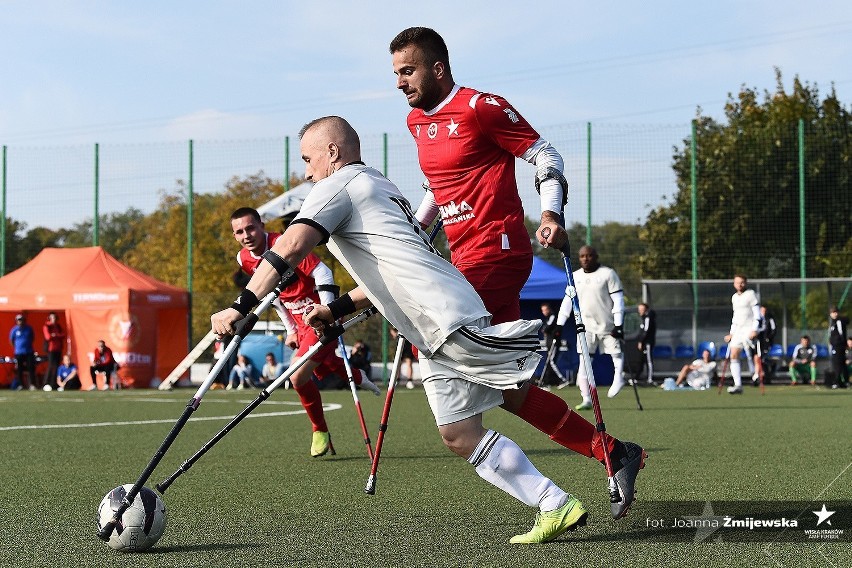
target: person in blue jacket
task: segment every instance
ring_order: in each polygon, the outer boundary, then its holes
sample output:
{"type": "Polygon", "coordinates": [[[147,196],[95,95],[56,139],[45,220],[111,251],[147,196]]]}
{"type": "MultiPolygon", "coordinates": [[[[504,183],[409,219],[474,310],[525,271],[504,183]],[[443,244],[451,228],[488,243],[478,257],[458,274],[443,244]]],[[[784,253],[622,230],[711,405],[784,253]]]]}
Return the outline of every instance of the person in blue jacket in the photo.
{"type": "Polygon", "coordinates": [[[18,314],[15,319],[16,325],[11,329],[9,337],[10,342],[14,350],[14,354],[16,362],[16,385],[18,390],[24,388],[24,384],[30,390],[36,390],[33,382],[35,375],[35,362],[33,346],[34,336],[34,332],[32,327],[26,323],[26,317],[22,314],[18,314]]]}

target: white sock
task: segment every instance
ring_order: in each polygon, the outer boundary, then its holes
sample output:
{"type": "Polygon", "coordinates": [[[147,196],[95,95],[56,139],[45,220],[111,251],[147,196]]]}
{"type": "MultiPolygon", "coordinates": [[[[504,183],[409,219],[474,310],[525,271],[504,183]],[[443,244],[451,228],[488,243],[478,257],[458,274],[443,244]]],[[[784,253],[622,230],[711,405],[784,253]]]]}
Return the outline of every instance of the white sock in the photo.
{"type": "Polygon", "coordinates": [[[537,506],[543,512],[555,510],[566,503],[569,496],[551,480],[540,473],[516,443],[492,430],[488,430],[468,459],[480,477],[529,506],[537,506]]]}
{"type": "Polygon", "coordinates": [[[623,382],[623,375],[624,359],[622,354],[611,354],[614,366],[614,382],[623,382]]]}
{"type": "Polygon", "coordinates": [[[577,385],[582,395],[583,401],[590,401],[590,389],[588,380],[583,362],[581,359],[580,365],[577,376],[577,385]]]}
{"type": "Polygon", "coordinates": [[[739,359],[732,359],[730,364],[733,381],[735,387],[742,387],[741,364],[739,359]]]}

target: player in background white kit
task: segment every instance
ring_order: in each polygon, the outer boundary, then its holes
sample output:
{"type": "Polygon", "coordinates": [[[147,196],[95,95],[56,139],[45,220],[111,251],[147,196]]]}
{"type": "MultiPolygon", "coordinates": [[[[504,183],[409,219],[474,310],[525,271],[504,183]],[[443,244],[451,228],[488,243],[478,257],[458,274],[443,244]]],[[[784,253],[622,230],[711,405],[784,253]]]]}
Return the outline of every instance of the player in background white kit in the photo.
{"type": "MultiPolygon", "coordinates": [[[[586,331],[586,338],[590,356],[600,347],[603,353],[609,354],[612,358],[614,366],[614,380],[608,391],[608,398],[616,396],[625,384],[623,374],[624,359],[622,351],[624,302],[622,284],[616,272],[612,268],[600,265],[597,250],[585,244],[578,252],[581,270],[574,273],[574,277],[579,305],[586,331]]],[[[588,378],[585,367],[581,362],[578,370],[577,383],[582,395],[582,401],[574,409],[581,410],[592,408],[588,378]]],[[[572,303],[567,294],[560,308],[556,325],[563,326],[572,312],[572,303]]],[[[577,346],[578,353],[582,350],[579,340],[577,346]]]]}
{"type": "Polygon", "coordinates": [[[735,384],[727,389],[729,394],[742,394],[742,371],[739,357],[744,348],[748,357],[752,356],[752,342],[757,336],[761,317],[758,297],[754,291],[747,288],[747,278],[740,274],[736,274],[733,280],[733,286],[736,291],[732,296],[733,317],[729,334],[725,336],[725,341],[729,343],[729,353],[731,373],[735,384]]]}
{"type": "MultiPolygon", "coordinates": [[[[360,143],[356,132],[341,117],[324,117],[308,124],[300,132],[302,157],[306,164],[306,177],[316,182],[296,218],[271,249],[234,305],[210,317],[215,334],[233,333],[233,324],[244,315],[316,245],[327,241],[329,250],[358,282],[358,287],[326,306],[315,305],[304,320],[318,330],[340,318],[372,304],[418,349],[426,394],[445,446],[474,466],[478,476],[540,512],[531,531],[511,538],[511,543],[545,543],[585,522],[587,514],[581,503],[540,473],[514,441],[482,426],[482,413],[503,403],[503,391],[517,389],[531,378],[541,357],[537,354],[539,321],[519,320],[493,325],[481,299],[459,271],[436,253],[398,188],[376,171],[360,162],[360,143]]],[[[610,507],[614,518],[622,518],[635,497],[635,480],[644,463],[645,451],[636,444],[607,438],[617,471],[612,475],[624,498],[610,507]]],[[[586,436],[586,447],[594,444],[593,426],[581,418],[577,434],[586,436]]]]}

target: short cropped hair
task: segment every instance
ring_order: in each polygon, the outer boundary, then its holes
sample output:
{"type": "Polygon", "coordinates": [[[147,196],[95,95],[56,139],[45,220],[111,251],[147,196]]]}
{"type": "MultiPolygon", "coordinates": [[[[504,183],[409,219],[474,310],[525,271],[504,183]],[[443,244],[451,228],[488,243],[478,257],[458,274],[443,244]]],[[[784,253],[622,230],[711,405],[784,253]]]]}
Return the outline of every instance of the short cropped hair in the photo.
{"type": "Polygon", "coordinates": [[[242,207],[237,209],[232,213],[230,218],[232,221],[243,217],[250,216],[259,223],[262,222],[259,212],[255,209],[250,207],[242,207]]]}
{"type": "Polygon", "coordinates": [[[448,49],[444,40],[435,30],[425,27],[410,27],[399,33],[391,42],[389,48],[391,54],[401,50],[409,45],[414,45],[422,50],[426,58],[426,63],[430,66],[437,62],[443,63],[446,73],[451,74],[448,49]]]}

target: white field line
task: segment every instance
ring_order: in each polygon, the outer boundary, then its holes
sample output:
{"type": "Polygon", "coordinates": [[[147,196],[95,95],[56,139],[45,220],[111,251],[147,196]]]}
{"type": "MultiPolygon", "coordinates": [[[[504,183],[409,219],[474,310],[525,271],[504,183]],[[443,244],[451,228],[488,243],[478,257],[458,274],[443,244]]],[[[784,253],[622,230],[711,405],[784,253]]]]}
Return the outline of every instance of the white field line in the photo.
{"type": "MultiPolygon", "coordinates": [[[[170,418],[168,419],[161,419],[86,423],[23,425],[0,427],[0,432],[7,431],[30,430],[48,430],[82,428],[97,428],[107,426],[123,426],[174,423],[176,419],[170,418]]],[[[263,404],[272,404],[298,406],[298,409],[286,411],[251,413],[245,418],[262,418],[297,415],[305,412],[300,403],[287,401],[267,401],[263,404]]],[[[233,419],[235,415],[192,417],[190,422],[233,419]]],[[[330,411],[341,409],[342,405],[335,403],[323,403],[323,410],[330,411]]],[[[174,399],[151,399],[145,398],[140,400],[148,402],[179,402],[174,399]]],[[[241,401],[227,400],[223,402],[243,402],[241,401]]],[[[245,401],[246,405],[252,401],[245,401]]]]}

